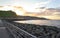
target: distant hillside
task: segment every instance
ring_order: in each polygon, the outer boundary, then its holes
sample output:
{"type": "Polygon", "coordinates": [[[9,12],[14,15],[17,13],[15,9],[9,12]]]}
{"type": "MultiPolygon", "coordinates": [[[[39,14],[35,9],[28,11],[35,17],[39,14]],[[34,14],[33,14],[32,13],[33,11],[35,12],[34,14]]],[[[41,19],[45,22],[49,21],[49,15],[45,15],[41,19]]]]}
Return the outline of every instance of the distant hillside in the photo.
{"type": "Polygon", "coordinates": [[[3,18],[7,21],[17,21],[28,20],[51,20],[46,18],[40,17],[42,18],[37,17],[27,16],[18,16],[16,17],[12,17],[8,19],[7,18],[3,18]],[[16,18],[16,19],[15,20],[15,18],[16,18]]]}
{"type": "Polygon", "coordinates": [[[48,20],[48,19],[41,17],[42,18],[30,16],[17,16],[15,12],[11,11],[1,11],[0,9],[0,18],[2,19],[11,19],[9,20],[13,19],[14,21],[14,19],[19,20],[48,20]],[[1,17],[2,17],[3,18],[1,18],[1,17]]]}
{"type": "Polygon", "coordinates": [[[15,12],[11,11],[1,11],[0,9],[0,17],[12,17],[17,16],[15,12]]]}
{"type": "Polygon", "coordinates": [[[39,17],[29,16],[19,16],[22,17],[25,19],[36,20],[50,20],[48,19],[43,17],[39,17]]]}

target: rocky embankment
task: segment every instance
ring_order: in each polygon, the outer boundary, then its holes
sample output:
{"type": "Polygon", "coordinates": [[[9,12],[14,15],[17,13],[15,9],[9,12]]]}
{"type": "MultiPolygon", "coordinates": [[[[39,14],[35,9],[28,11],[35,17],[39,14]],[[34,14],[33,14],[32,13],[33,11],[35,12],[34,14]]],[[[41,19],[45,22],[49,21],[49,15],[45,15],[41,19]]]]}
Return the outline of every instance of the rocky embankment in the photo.
{"type": "Polygon", "coordinates": [[[20,28],[24,30],[33,35],[37,36],[39,38],[59,38],[60,36],[60,28],[58,28],[54,26],[41,25],[39,25],[27,24],[18,23],[10,22],[11,23],[20,28]]]}

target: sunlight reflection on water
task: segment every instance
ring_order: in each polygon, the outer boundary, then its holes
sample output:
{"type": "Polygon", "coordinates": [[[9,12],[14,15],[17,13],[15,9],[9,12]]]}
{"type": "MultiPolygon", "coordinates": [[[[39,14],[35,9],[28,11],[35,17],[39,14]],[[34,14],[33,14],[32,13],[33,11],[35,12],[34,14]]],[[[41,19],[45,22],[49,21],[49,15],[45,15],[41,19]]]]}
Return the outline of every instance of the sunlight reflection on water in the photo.
{"type": "Polygon", "coordinates": [[[13,22],[24,23],[33,24],[40,25],[44,25],[55,26],[60,27],[60,20],[29,20],[25,21],[15,21],[13,22]]]}

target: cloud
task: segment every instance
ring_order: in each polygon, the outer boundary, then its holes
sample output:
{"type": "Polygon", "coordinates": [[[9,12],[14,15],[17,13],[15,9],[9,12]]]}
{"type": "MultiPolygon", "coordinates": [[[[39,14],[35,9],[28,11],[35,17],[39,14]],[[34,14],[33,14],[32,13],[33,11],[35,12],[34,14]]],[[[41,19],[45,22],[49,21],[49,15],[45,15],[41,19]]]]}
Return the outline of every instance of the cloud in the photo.
{"type": "Polygon", "coordinates": [[[41,2],[37,2],[35,5],[35,9],[36,8],[40,9],[40,12],[43,12],[47,9],[49,8],[47,7],[50,2],[52,2],[52,0],[48,0],[48,1],[41,2]],[[42,9],[40,8],[45,7],[42,9]]]}
{"type": "Polygon", "coordinates": [[[38,9],[40,10],[36,12],[42,12],[46,10],[46,5],[50,2],[48,1],[44,2],[36,3],[35,8],[38,8],[35,10],[39,10],[38,9]],[[42,8],[43,7],[45,8],[42,8]]]}
{"type": "Polygon", "coordinates": [[[56,1],[54,0],[48,0],[46,1],[38,2],[35,4],[37,8],[38,7],[46,7],[46,9],[49,4],[50,3],[56,1]]]}
{"type": "Polygon", "coordinates": [[[36,3],[36,6],[39,7],[44,7],[51,1],[48,1],[44,2],[36,3]]]}

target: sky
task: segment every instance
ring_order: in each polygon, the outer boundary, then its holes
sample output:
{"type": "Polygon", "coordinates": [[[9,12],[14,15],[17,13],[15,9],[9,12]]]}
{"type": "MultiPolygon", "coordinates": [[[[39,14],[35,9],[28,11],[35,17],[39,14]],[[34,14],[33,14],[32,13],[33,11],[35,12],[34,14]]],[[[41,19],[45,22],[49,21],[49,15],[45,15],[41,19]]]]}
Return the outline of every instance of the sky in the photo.
{"type": "Polygon", "coordinates": [[[35,11],[36,8],[44,7],[49,8],[55,8],[60,7],[60,0],[0,0],[0,6],[12,5],[13,6],[20,6],[24,8],[25,10],[30,11],[35,11]]]}

